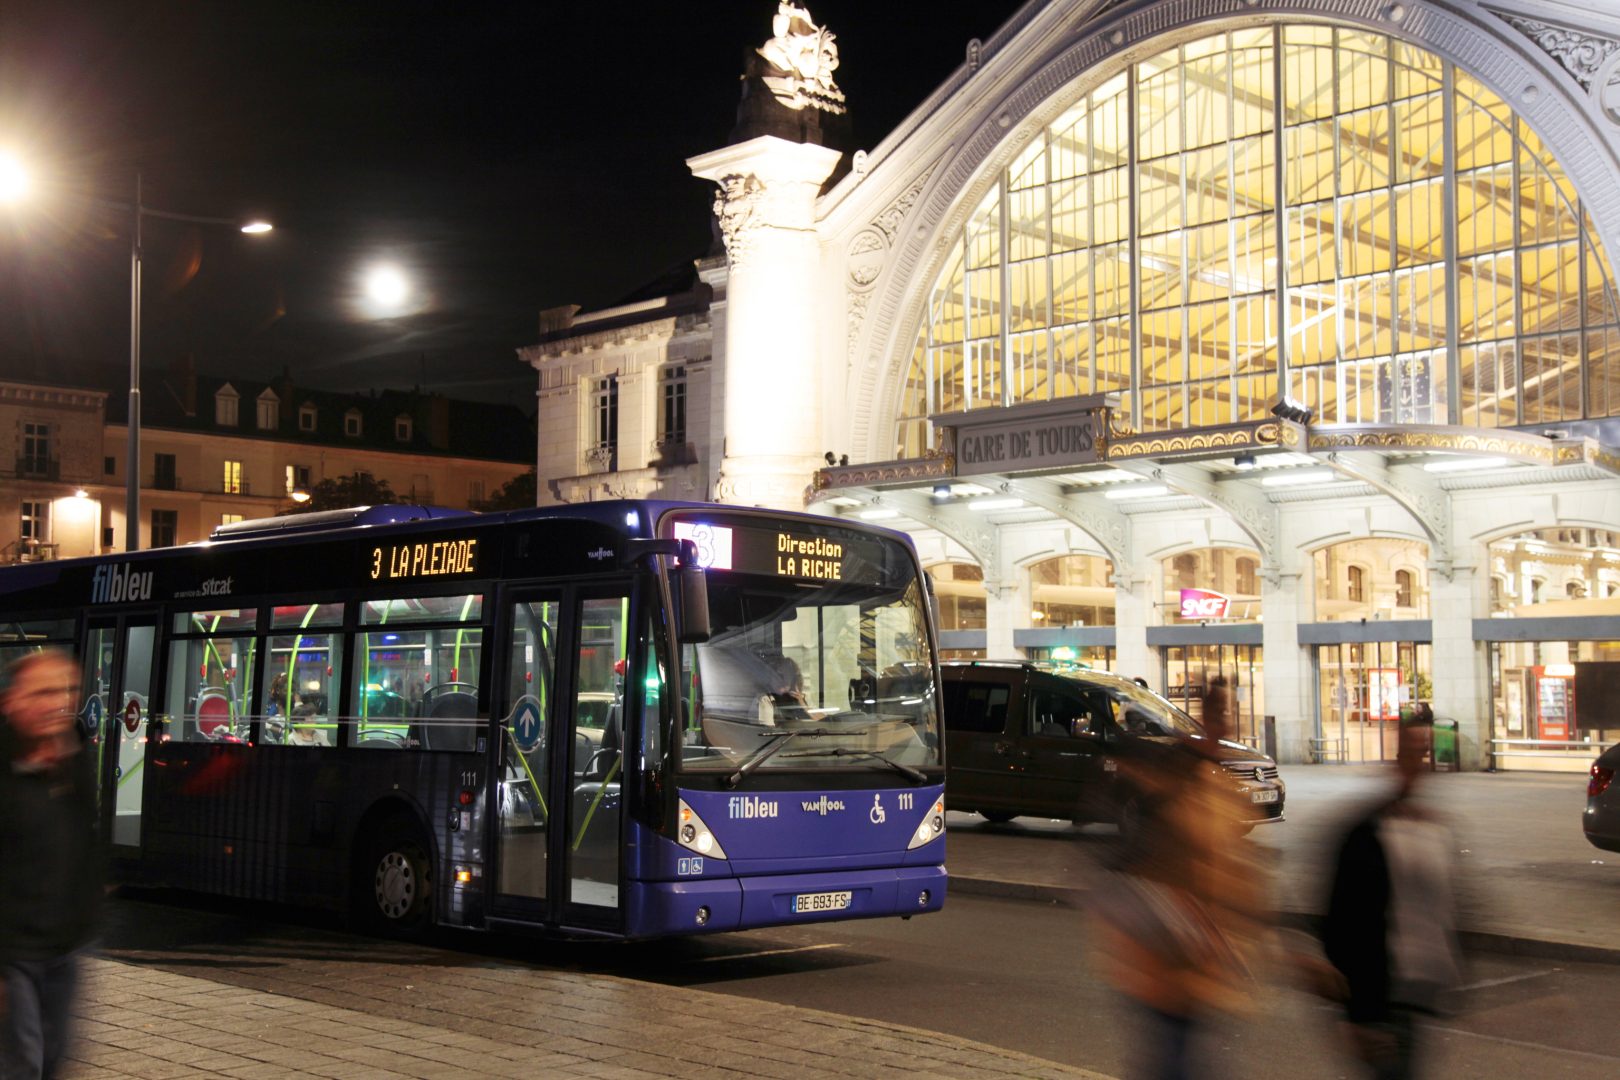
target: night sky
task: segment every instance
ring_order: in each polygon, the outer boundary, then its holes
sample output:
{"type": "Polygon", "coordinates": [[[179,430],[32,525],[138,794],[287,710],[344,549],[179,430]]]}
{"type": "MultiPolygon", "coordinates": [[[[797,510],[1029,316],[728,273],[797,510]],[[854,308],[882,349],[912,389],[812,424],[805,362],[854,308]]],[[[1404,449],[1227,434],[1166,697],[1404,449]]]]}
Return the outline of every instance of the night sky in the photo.
{"type": "MultiPolygon", "coordinates": [[[[566,303],[602,307],[707,248],[712,187],[690,176],[683,159],[722,146],[733,123],[744,54],[768,38],[775,0],[627,3],[190,0],[95,3],[72,0],[0,0],[0,144],[30,161],[37,189],[26,206],[0,207],[0,375],[43,370],[69,375],[128,362],[129,214],[91,201],[130,202],[139,168],[148,206],[216,217],[265,216],[278,228],[257,240],[228,229],[146,221],[143,357],[148,372],[188,352],[202,372],[272,376],[286,366],[302,385],[335,391],[418,385],[455,396],[527,402],[534,383],[512,351],[535,340],[539,310],[566,303]],[[403,267],[414,284],[412,314],[371,319],[357,305],[362,270],[385,259],[403,267]]],[[[968,38],[988,38],[1019,5],[1018,0],[906,3],[889,0],[810,0],[811,15],[837,35],[856,146],[874,146],[961,62],[968,38]]]]}

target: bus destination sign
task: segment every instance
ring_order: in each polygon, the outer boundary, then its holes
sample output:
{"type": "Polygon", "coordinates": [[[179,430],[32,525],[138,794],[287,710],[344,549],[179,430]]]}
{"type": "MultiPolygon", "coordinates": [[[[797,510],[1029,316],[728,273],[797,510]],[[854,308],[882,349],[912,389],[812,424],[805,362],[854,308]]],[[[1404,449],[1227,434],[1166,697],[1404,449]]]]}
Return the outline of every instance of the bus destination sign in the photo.
{"type": "Polygon", "coordinates": [[[423,540],[380,545],[372,547],[369,557],[369,575],[372,580],[406,580],[476,574],[478,561],[477,538],[444,540],[423,540]]]}
{"type": "Polygon", "coordinates": [[[674,538],[693,541],[697,548],[699,565],[709,570],[731,570],[788,578],[829,582],[869,580],[882,573],[883,558],[879,543],[849,537],[834,538],[812,532],[778,528],[757,528],[685,521],[674,523],[674,538]]]}
{"type": "Polygon", "coordinates": [[[844,549],[842,544],[823,537],[801,537],[785,531],[778,531],[776,535],[776,550],[775,571],[778,576],[799,577],[836,581],[842,578],[844,549]]]}

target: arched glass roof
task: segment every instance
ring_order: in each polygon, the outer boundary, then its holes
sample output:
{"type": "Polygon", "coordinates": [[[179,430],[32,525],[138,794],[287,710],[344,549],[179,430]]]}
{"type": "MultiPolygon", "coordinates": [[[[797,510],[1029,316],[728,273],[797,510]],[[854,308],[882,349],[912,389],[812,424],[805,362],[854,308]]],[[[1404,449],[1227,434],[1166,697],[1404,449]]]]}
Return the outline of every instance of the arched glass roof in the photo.
{"type": "Polygon", "coordinates": [[[1611,269],[1569,178],[1530,128],[1488,88],[1426,49],[1357,29],[1314,24],[1251,27],[1215,33],[1144,58],[1085,91],[997,174],[961,230],[930,296],[903,390],[896,430],[898,457],[923,455],[935,438],[926,417],[942,412],[1115,392],[1134,430],[1163,431],[1262,420],[1282,389],[1312,408],[1321,423],[1445,423],[1488,428],[1620,415],[1620,318],[1611,269]]]}

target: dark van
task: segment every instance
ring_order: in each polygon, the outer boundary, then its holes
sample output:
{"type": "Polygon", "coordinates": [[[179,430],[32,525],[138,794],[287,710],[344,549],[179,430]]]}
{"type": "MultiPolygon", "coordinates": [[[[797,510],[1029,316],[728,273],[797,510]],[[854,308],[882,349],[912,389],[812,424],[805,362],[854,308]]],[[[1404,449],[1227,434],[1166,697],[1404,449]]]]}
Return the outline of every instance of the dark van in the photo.
{"type": "MultiPolygon", "coordinates": [[[[952,810],[977,812],[996,823],[1022,815],[1069,819],[1077,823],[1126,821],[1134,811],[1134,793],[1121,762],[1169,752],[1179,740],[1208,738],[1198,723],[1166,699],[1125,678],[1097,671],[1056,669],[1021,661],[962,661],[941,664],[947,748],[947,804],[952,810]]],[[[1273,759],[1237,742],[1220,741],[1211,755],[1252,808],[1251,825],[1283,820],[1286,790],[1273,759]]]]}

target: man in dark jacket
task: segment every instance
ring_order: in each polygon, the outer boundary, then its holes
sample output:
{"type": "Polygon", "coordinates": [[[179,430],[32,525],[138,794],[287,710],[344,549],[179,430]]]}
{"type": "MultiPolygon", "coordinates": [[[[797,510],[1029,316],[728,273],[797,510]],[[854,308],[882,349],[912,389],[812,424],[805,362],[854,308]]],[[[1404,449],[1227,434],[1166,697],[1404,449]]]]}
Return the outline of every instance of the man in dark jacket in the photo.
{"type": "Polygon", "coordinates": [[[1427,756],[1432,744],[1432,713],[1424,705],[1400,728],[1397,759],[1398,779],[1394,796],[1352,827],[1339,848],[1323,932],[1325,956],[1344,977],[1347,992],[1345,1006],[1355,1050],[1376,1078],[1403,1078],[1416,1075],[1416,1018],[1435,1011],[1440,995],[1455,983],[1458,973],[1455,937],[1455,912],[1450,871],[1454,848],[1448,828],[1413,794],[1428,769],[1427,756]]]}
{"type": "Polygon", "coordinates": [[[0,913],[0,1078],[30,1080],[53,1077],[67,1047],[79,952],[93,934],[102,886],[95,833],[96,799],[93,763],[74,722],[79,683],[77,665],[64,653],[48,650],[27,654],[9,666],[0,695],[0,913]]]}

